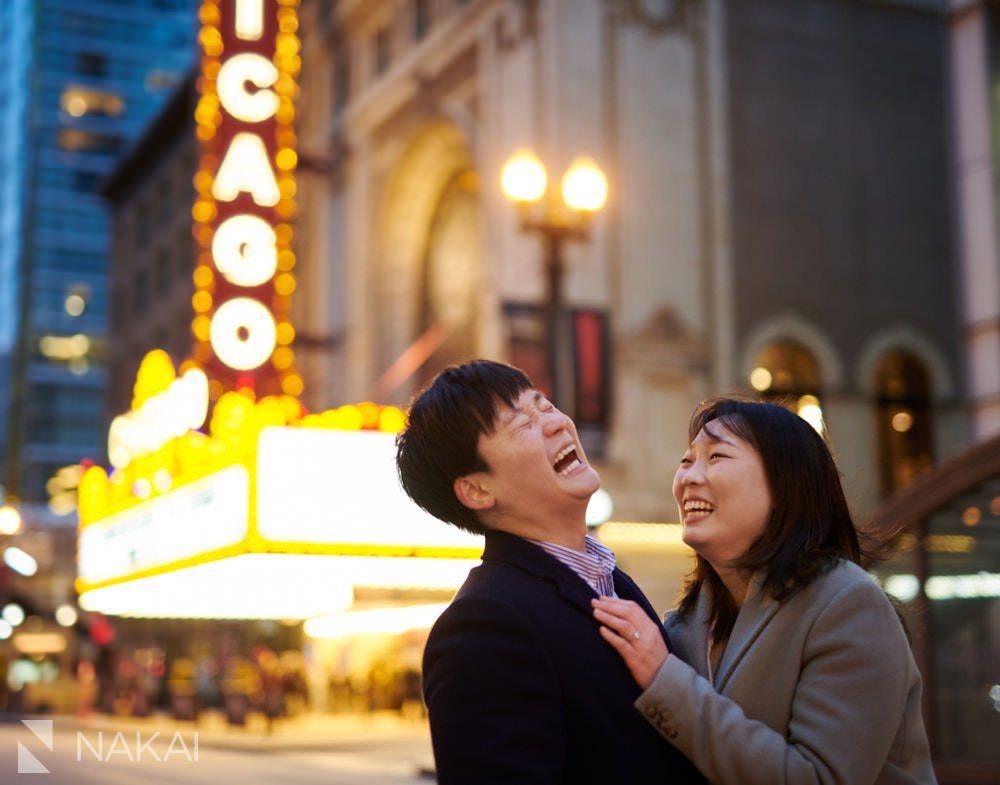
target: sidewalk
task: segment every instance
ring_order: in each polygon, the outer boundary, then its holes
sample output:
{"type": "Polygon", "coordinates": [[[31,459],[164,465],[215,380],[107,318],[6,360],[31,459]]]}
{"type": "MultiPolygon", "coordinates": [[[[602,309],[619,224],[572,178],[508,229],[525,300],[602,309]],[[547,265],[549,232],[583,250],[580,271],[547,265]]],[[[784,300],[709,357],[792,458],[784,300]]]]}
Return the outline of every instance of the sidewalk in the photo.
{"type": "Polygon", "coordinates": [[[429,729],[426,720],[404,719],[394,712],[380,712],[369,715],[353,716],[313,713],[276,721],[269,733],[264,715],[251,712],[245,727],[228,725],[221,711],[203,711],[198,722],[178,721],[166,714],[157,714],[144,718],[117,716],[96,713],[84,718],[73,715],[4,715],[3,720],[13,723],[23,718],[53,719],[56,732],[96,731],[150,734],[159,731],[162,736],[170,736],[178,732],[187,735],[197,732],[199,747],[254,753],[355,751],[368,747],[383,747],[389,744],[413,761],[414,769],[421,772],[433,772],[433,760],[429,729]]]}

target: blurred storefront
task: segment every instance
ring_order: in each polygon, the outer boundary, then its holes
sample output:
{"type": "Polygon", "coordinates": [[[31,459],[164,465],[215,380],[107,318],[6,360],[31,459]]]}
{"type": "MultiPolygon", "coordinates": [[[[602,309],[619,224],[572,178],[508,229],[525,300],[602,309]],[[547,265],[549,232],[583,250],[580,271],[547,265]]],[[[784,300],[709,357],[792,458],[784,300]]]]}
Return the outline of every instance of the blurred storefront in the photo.
{"type": "Polygon", "coordinates": [[[895,552],[889,560],[873,562],[870,569],[901,604],[925,682],[925,701],[932,747],[941,782],[945,785],[996,782],[1000,774],[1000,754],[996,742],[1000,735],[1000,437],[976,444],[920,478],[879,510],[874,521],[876,530],[884,535],[895,534],[895,552]]]}

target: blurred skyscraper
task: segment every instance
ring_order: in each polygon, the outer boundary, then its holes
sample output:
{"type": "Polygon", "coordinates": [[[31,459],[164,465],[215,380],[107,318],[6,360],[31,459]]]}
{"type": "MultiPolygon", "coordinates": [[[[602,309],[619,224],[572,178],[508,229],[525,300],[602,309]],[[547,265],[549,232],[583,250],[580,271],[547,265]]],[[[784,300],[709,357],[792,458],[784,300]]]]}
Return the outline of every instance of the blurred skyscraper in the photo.
{"type": "Polygon", "coordinates": [[[2,401],[3,482],[7,491],[28,500],[44,500],[46,482],[57,468],[102,453],[106,364],[108,220],[106,206],[95,190],[194,62],[196,5],[192,0],[9,0],[0,5],[0,38],[9,63],[4,72],[0,113],[0,159],[4,173],[0,185],[0,393],[2,401]]]}

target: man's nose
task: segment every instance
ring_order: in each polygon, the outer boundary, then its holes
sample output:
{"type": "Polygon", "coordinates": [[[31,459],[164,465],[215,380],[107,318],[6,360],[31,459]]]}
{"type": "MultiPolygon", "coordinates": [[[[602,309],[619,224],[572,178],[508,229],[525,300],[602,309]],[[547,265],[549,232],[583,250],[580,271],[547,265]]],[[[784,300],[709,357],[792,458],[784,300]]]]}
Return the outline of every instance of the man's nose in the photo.
{"type": "Polygon", "coordinates": [[[543,432],[547,435],[553,435],[568,428],[571,423],[570,418],[560,410],[553,408],[552,410],[543,413],[543,432]]]}

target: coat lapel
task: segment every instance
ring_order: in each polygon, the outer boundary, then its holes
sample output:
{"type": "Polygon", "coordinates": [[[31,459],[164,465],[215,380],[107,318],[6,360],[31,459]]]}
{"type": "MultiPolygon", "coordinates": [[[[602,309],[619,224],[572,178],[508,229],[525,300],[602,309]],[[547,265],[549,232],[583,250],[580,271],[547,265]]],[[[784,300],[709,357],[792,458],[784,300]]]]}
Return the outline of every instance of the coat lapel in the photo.
{"type": "Polygon", "coordinates": [[[514,535],[499,531],[489,531],[486,535],[486,545],[483,557],[484,561],[494,560],[507,562],[553,584],[563,599],[592,618],[591,600],[597,597],[596,593],[570,568],[551,556],[534,544],[514,535]]]}
{"type": "Polygon", "coordinates": [[[781,605],[769,593],[762,591],[763,572],[758,572],[754,576],[738,615],[733,629],[714,676],[714,685],[721,694],[746,653],[764,630],[781,605]]]}
{"type": "Polygon", "coordinates": [[[656,623],[669,647],[670,641],[667,632],[649,601],[639,588],[627,574],[616,568],[613,575],[615,590],[619,598],[633,601],[640,605],[650,618],[656,623]]]}
{"type": "Polygon", "coordinates": [[[706,582],[701,588],[693,609],[684,617],[675,612],[668,614],[665,627],[671,646],[671,650],[703,677],[708,679],[707,659],[710,613],[712,605],[711,596],[711,588],[706,582]]]}

